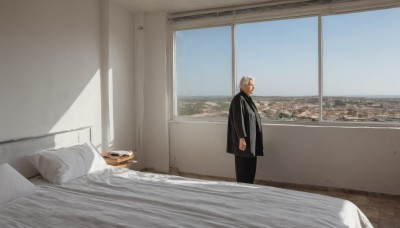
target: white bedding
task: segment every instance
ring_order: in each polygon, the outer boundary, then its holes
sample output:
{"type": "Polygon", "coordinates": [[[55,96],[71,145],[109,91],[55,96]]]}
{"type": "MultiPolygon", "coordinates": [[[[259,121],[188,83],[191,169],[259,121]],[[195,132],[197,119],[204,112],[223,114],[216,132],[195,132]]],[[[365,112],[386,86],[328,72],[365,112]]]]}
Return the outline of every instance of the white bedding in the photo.
{"type": "Polygon", "coordinates": [[[206,181],[173,176],[138,172],[130,170],[111,168],[87,175],[63,185],[50,184],[42,178],[32,180],[35,185],[39,186],[37,192],[27,197],[23,197],[0,206],[0,227],[149,227],[322,227],[372,227],[365,215],[351,202],[344,200],[326,196],[263,186],[214,181],[206,181]]]}

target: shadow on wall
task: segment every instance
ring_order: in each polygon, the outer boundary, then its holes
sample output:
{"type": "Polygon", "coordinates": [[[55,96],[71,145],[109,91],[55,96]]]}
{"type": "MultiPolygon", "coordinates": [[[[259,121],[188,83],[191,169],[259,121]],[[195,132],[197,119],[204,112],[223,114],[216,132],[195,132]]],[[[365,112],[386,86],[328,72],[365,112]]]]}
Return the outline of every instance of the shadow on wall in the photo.
{"type": "Polygon", "coordinates": [[[102,35],[103,12],[101,1],[61,1],[43,0],[39,2],[23,1],[6,1],[1,3],[0,12],[0,106],[2,110],[0,121],[0,141],[39,135],[87,126],[93,126],[93,143],[98,146],[102,143],[102,137],[107,137],[111,147],[117,145],[119,149],[132,149],[135,131],[134,127],[133,82],[133,17],[130,12],[115,8],[110,9],[110,18],[105,19],[109,24],[108,39],[108,45],[103,45],[102,35]],[[109,71],[100,76],[105,67],[102,63],[102,51],[108,47],[109,71]],[[107,131],[110,125],[110,131],[107,135],[101,132],[107,131]],[[101,105],[107,103],[107,107],[101,105]]]}
{"type": "Polygon", "coordinates": [[[0,41],[0,105],[2,109],[0,141],[11,139],[37,135],[85,126],[93,126],[94,143],[98,145],[101,141],[101,84],[100,79],[101,37],[100,6],[98,1],[55,1],[45,0],[39,4],[28,1],[21,4],[16,1],[6,1],[0,8],[0,30],[2,34],[0,41]]]}

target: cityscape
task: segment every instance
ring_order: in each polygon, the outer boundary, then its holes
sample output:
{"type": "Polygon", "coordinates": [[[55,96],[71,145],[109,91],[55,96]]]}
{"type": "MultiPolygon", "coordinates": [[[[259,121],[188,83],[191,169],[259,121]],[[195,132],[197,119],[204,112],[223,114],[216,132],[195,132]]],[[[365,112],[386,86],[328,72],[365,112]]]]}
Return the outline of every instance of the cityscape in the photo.
{"type": "MultiPolygon", "coordinates": [[[[333,96],[323,98],[323,121],[334,122],[385,122],[400,123],[400,97],[357,97],[333,96]]],[[[261,117],[269,120],[292,121],[318,121],[320,110],[318,96],[286,97],[279,97],[251,96],[256,105],[261,117]]],[[[178,99],[178,116],[204,117],[227,117],[230,104],[232,97],[187,97],[178,99]]]]}

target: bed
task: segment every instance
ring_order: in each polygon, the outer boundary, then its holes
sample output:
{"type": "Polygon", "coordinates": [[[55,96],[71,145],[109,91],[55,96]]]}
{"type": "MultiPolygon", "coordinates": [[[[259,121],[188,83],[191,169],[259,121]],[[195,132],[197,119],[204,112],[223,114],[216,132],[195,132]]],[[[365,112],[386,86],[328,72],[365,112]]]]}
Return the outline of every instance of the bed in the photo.
{"type": "MultiPolygon", "coordinates": [[[[106,166],[86,173],[78,177],[72,176],[56,184],[53,179],[45,174],[29,178],[29,182],[34,186],[34,190],[7,202],[0,204],[0,227],[373,227],[359,208],[349,201],[321,195],[277,188],[273,187],[218,181],[208,181],[169,175],[142,172],[121,168],[106,166]]],[[[29,156],[31,162],[34,151],[23,153],[24,157],[29,156]]],[[[56,149],[55,152],[59,153],[61,149],[56,149]]],[[[37,171],[43,172],[40,166],[37,171]]],[[[35,165],[32,170],[38,169],[35,165]]]]}

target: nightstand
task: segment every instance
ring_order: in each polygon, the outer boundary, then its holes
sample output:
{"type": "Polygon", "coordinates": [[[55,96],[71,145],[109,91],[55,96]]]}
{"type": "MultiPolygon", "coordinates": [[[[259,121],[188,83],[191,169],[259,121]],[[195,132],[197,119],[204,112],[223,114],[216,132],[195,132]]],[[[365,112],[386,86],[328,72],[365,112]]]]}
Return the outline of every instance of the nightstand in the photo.
{"type": "Polygon", "coordinates": [[[103,152],[101,154],[105,160],[108,165],[111,165],[116,167],[125,168],[132,168],[133,164],[132,160],[133,160],[135,156],[134,154],[130,155],[120,156],[113,156],[108,152],[103,152]]]}

